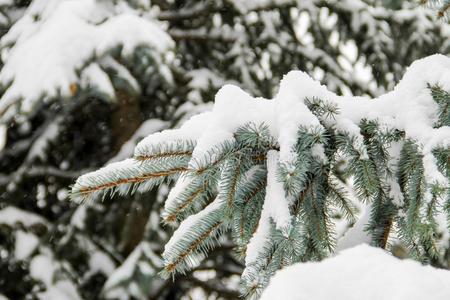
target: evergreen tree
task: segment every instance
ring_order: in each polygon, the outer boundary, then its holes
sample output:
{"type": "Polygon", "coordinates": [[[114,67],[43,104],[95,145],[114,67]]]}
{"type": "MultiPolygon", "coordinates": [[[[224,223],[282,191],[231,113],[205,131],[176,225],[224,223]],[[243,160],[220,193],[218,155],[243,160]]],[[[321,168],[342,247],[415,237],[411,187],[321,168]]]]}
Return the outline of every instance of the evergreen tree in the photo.
{"type": "MultiPolygon", "coordinates": [[[[404,4],[395,8],[383,6],[380,1],[224,1],[165,1],[55,0],[11,1],[0,3],[2,38],[0,42],[2,56],[0,114],[0,230],[0,292],[11,299],[40,297],[45,298],[62,290],[85,299],[110,298],[179,298],[195,290],[214,297],[236,298],[235,276],[242,273],[243,264],[228,250],[233,246],[228,231],[221,242],[201,264],[176,282],[164,281],[155,275],[163,265],[160,255],[173,231],[160,225],[160,212],[164,212],[164,200],[167,196],[168,184],[131,195],[127,193],[114,200],[79,207],[67,201],[67,186],[81,174],[130,156],[137,142],[152,132],[181,126],[191,115],[210,109],[209,102],[223,84],[233,83],[256,96],[274,97],[281,77],[292,69],[304,70],[336,93],[376,96],[390,89],[402,76],[407,65],[417,59],[436,52],[449,53],[448,24],[434,21],[435,12],[404,4]],[[53,266],[41,274],[35,272],[43,261],[53,266]],[[117,31],[114,27],[124,20],[128,24],[117,31]],[[24,253],[19,249],[33,249],[24,253]]],[[[336,172],[346,165],[342,159],[333,172],[344,178],[346,172],[336,172]]],[[[198,201],[207,204],[210,195],[200,194],[198,201]]],[[[196,205],[185,207],[187,213],[201,209],[196,205]]],[[[238,245],[243,252],[245,239],[238,245]]],[[[58,300],[70,296],[58,294],[58,300]]]]}

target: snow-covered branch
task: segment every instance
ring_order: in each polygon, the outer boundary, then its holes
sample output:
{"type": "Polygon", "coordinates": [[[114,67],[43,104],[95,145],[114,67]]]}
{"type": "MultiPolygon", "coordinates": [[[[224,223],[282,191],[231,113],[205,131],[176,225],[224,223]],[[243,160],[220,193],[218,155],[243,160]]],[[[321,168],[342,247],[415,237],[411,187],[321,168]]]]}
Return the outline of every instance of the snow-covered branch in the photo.
{"type": "Polygon", "coordinates": [[[92,0],[52,2],[44,6],[33,3],[27,10],[23,16],[0,41],[2,59],[5,63],[0,73],[0,78],[4,91],[0,101],[0,119],[3,123],[14,117],[16,113],[31,114],[40,103],[51,100],[57,97],[70,98],[76,95],[80,87],[86,87],[85,81],[88,80],[90,86],[102,93],[110,100],[114,100],[114,89],[108,75],[97,63],[109,56],[114,49],[121,48],[121,57],[128,58],[137,47],[143,46],[153,50],[156,62],[162,59],[157,57],[173,46],[173,41],[162,28],[160,24],[132,14],[111,15],[102,3],[92,0]],[[36,15],[41,19],[35,21],[36,15]]]}
{"type": "Polygon", "coordinates": [[[447,162],[450,145],[450,131],[448,115],[450,102],[450,59],[442,55],[435,55],[414,62],[393,91],[374,99],[363,97],[338,96],[303,72],[293,71],[284,76],[275,99],[254,98],[236,86],[226,85],[218,91],[212,110],[193,117],[177,129],[167,130],[150,135],[136,146],[134,157],[80,177],[72,188],[72,199],[89,201],[108,193],[146,191],[165,180],[179,179],[165,202],[164,221],[170,224],[182,223],[165,247],[163,276],[168,276],[176,272],[184,273],[198,264],[225,228],[232,228],[233,238],[245,257],[246,268],[243,274],[243,293],[252,296],[260,293],[276,270],[293,262],[326,257],[335,247],[334,223],[329,216],[335,205],[353,221],[353,205],[348,199],[334,169],[340,158],[348,161],[345,173],[354,178],[354,188],[358,199],[371,202],[367,229],[370,243],[385,248],[395,222],[399,229],[400,239],[418,259],[427,252],[436,257],[442,252],[435,240],[438,235],[435,216],[450,193],[447,162]],[[423,215],[422,206],[437,212],[423,215]]]}

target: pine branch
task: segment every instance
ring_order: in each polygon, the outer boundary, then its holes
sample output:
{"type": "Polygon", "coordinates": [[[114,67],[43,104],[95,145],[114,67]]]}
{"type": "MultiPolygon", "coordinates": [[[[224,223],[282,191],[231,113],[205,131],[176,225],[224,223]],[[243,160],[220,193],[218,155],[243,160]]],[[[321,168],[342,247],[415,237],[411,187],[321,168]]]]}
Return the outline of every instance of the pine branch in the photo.
{"type": "Polygon", "coordinates": [[[203,210],[195,215],[192,215],[182,222],[180,226],[166,245],[163,255],[164,263],[164,268],[161,272],[161,276],[166,278],[178,272],[183,273],[197,265],[204,256],[204,254],[214,246],[214,241],[217,235],[220,235],[220,229],[226,221],[224,217],[226,204],[217,198],[203,210]]]}
{"type": "Polygon", "coordinates": [[[176,163],[163,166],[148,164],[132,159],[129,159],[124,161],[111,164],[104,168],[94,172],[86,174],[80,177],[72,188],[71,197],[81,202],[91,201],[100,196],[104,196],[108,193],[114,194],[116,192],[125,194],[139,190],[149,190],[155,185],[159,184],[165,180],[172,178],[188,170],[185,162],[181,161],[177,161],[176,163]]]}

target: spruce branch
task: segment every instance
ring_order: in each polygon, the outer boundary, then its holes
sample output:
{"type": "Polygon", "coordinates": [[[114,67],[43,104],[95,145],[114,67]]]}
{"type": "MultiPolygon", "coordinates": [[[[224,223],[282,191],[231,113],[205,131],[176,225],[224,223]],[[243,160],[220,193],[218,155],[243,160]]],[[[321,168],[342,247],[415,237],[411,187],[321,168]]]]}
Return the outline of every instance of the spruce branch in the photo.
{"type": "Polygon", "coordinates": [[[180,128],[151,136],[142,141],[135,150],[135,158],[80,177],[73,189],[73,198],[92,199],[107,193],[145,191],[165,180],[178,179],[166,200],[163,217],[167,224],[181,223],[163,252],[164,268],[161,273],[165,277],[186,272],[197,266],[216,243],[219,236],[229,229],[239,256],[246,261],[242,279],[242,291],[246,296],[257,298],[277,270],[292,263],[323,259],[335,251],[337,243],[333,215],[337,210],[351,223],[356,222],[355,207],[344,187],[346,178],[351,178],[358,200],[366,202],[370,210],[365,227],[373,245],[388,249],[394,227],[400,241],[416,259],[433,263],[439,261],[442,252],[438,240],[437,216],[445,211],[450,217],[449,158],[450,134],[448,125],[450,94],[436,78],[446,78],[450,64],[446,57],[434,56],[412,65],[404,79],[394,91],[376,99],[340,97],[328,91],[303,73],[295,72],[286,75],[274,100],[254,99],[236,87],[225,85],[217,95],[214,110],[198,116],[180,128]],[[425,75],[431,64],[435,69],[431,80],[425,75]]]}
{"type": "Polygon", "coordinates": [[[180,273],[184,274],[185,272],[198,264],[204,256],[214,245],[218,235],[221,233],[221,228],[227,220],[224,217],[226,204],[218,198],[202,211],[189,217],[182,222],[180,226],[166,245],[164,253],[162,254],[164,261],[164,267],[160,274],[166,278],[176,273],[180,273]]]}

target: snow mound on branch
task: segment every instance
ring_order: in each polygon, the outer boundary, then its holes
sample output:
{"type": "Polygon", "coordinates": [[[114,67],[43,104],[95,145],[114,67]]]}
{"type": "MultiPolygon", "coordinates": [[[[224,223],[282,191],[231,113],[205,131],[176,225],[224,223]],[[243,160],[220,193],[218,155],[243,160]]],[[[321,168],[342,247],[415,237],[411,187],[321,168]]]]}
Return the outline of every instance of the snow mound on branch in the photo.
{"type": "Polygon", "coordinates": [[[12,206],[3,208],[0,212],[0,224],[5,224],[9,226],[13,226],[18,223],[22,223],[26,227],[30,227],[36,224],[47,224],[46,220],[38,215],[22,210],[12,206]]]}
{"type": "Polygon", "coordinates": [[[247,249],[246,264],[256,261],[270,237],[270,220],[273,220],[279,230],[285,230],[290,226],[292,217],[289,211],[289,203],[285,196],[285,192],[282,183],[277,179],[276,174],[279,156],[277,151],[272,150],[267,153],[267,168],[268,172],[267,176],[268,180],[266,191],[266,194],[260,220],[258,224],[258,229],[248,244],[247,249]]]}
{"type": "MultiPolygon", "coordinates": [[[[126,286],[125,282],[130,281],[134,274],[139,272],[148,276],[156,276],[157,272],[162,266],[161,259],[153,251],[150,244],[147,242],[141,242],[118,268],[111,273],[104,285],[102,293],[106,299],[130,299],[125,295],[130,294],[139,299],[146,297],[135,285],[126,286]]],[[[159,278],[152,278],[150,285],[156,288],[163,283],[163,280],[159,278]]]]}
{"type": "MultiPolygon", "coordinates": [[[[126,57],[132,53],[137,46],[146,46],[161,54],[173,45],[173,41],[160,27],[157,23],[151,21],[130,13],[112,15],[102,3],[92,0],[58,0],[56,1],[33,1],[25,14],[0,41],[2,61],[6,62],[0,73],[0,82],[6,90],[0,101],[0,121],[9,120],[16,112],[30,114],[43,97],[44,100],[59,96],[70,97],[77,93],[77,85],[80,80],[80,72],[94,60],[108,57],[109,51],[122,45],[122,55],[126,57]]],[[[102,75],[102,70],[94,64],[89,67],[89,78],[92,86],[108,96],[112,96],[111,85],[106,75],[102,75]]],[[[87,74],[83,74],[85,80],[87,74]]]]}
{"type": "Polygon", "coordinates": [[[441,300],[450,299],[450,271],[433,268],[429,266],[423,266],[413,260],[400,260],[392,256],[384,250],[366,245],[361,245],[344,251],[338,255],[320,262],[303,263],[294,265],[277,272],[262,295],[261,300],[277,299],[292,300],[327,300],[331,299],[338,300],[358,300],[362,299],[371,300],[385,300],[389,299],[404,300],[441,300]]]}
{"type": "Polygon", "coordinates": [[[48,254],[41,254],[36,256],[31,260],[30,265],[30,274],[32,278],[42,281],[46,288],[46,290],[38,293],[37,298],[41,300],[81,300],[81,298],[78,294],[76,288],[72,282],[65,280],[54,281],[56,271],[60,267],[59,263],[55,260],[53,256],[48,254]]]}
{"type": "Polygon", "coordinates": [[[31,233],[26,232],[21,230],[18,230],[15,234],[15,251],[14,255],[16,259],[20,260],[24,260],[30,256],[39,244],[39,240],[37,236],[31,233]]]}
{"type": "Polygon", "coordinates": [[[5,147],[7,140],[7,126],[3,125],[0,125],[0,152],[5,147]]]}
{"type": "MultiPolygon", "coordinates": [[[[434,128],[437,117],[437,105],[431,95],[428,85],[439,85],[445,90],[450,90],[450,59],[442,55],[433,55],[413,63],[393,91],[374,99],[362,97],[338,96],[302,71],[290,71],[281,82],[279,92],[273,100],[254,98],[236,86],[226,85],[217,93],[213,109],[203,124],[199,124],[197,119],[192,121],[204,129],[198,140],[198,145],[194,151],[193,161],[200,159],[205,152],[217,146],[220,142],[217,137],[232,136],[238,127],[251,122],[257,124],[266,124],[272,136],[277,139],[280,147],[280,162],[291,162],[294,158],[293,149],[297,141],[299,127],[321,128],[321,123],[305,104],[305,100],[318,98],[331,105],[338,106],[339,114],[334,118],[329,118],[325,121],[339,132],[347,133],[355,137],[356,142],[361,139],[359,124],[364,119],[377,121],[381,128],[390,129],[394,128],[405,132],[405,138],[415,140],[421,146],[425,164],[425,174],[430,183],[438,183],[443,186],[448,186],[448,181],[443,174],[438,171],[432,150],[438,147],[450,147],[450,127],[434,128]]],[[[148,141],[155,139],[157,135],[149,137],[141,143],[141,148],[148,141]]],[[[185,128],[190,127],[190,121],[186,121],[185,128]]]]}
{"type": "Polygon", "coordinates": [[[232,4],[240,13],[245,14],[253,10],[271,5],[281,5],[291,3],[293,2],[290,0],[248,0],[244,1],[240,0],[229,0],[232,4]]]}

